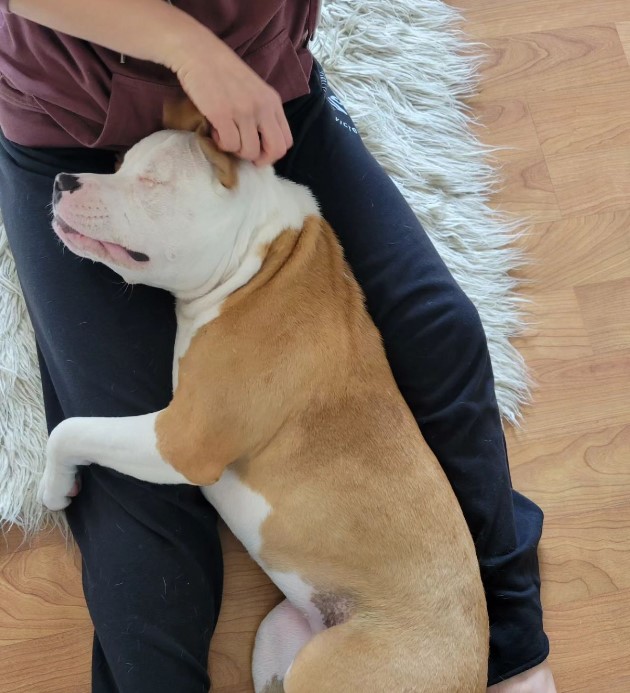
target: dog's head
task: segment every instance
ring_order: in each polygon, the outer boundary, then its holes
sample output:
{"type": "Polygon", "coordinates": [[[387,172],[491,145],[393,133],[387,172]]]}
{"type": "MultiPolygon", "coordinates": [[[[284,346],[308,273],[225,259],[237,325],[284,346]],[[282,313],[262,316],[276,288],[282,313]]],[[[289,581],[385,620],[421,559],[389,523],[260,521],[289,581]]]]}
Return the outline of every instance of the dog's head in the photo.
{"type": "Polygon", "coordinates": [[[238,254],[238,246],[248,242],[244,228],[251,224],[257,197],[263,194],[273,176],[271,167],[258,169],[218,150],[208,135],[206,122],[189,102],[183,102],[166,111],[165,126],[179,129],[158,132],[141,141],[128,152],[116,173],[109,175],[85,174],[77,175],[61,174],[56,178],[53,197],[54,229],[69,249],[81,256],[104,263],[130,283],[142,283],[167,289],[177,294],[193,292],[214,277],[218,279],[231,271],[230,264],[238,254]]]}

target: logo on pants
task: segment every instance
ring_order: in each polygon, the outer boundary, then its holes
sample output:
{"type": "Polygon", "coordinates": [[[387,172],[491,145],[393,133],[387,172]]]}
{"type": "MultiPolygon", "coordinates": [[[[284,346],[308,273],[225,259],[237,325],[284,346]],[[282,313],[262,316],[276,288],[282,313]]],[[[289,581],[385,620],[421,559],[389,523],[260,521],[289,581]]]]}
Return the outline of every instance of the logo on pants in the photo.
{"type": "Polygon", "coordinates": [[[349,113],[336,95],[331,93],[326,98],[330,105],[334,108],[337,113],[335,116],[335,121],[343,127],[355,134],[358,134],[358,130],[351,121],[349,113]]]}

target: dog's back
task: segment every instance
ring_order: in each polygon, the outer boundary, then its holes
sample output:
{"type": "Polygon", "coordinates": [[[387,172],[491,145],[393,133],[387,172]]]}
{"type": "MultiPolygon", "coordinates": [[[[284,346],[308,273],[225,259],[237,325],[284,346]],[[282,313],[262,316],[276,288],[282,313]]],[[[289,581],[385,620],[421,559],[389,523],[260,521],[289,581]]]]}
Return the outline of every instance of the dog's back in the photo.
{"type": "MultiPolygon", "coordinates": [[[[284,684],[287,693],[441,691],[469,693],[485,690],[488,630],[485,602],[472,540],[448,481],[424,440],[394,381],[378,333],[364,307],[363,298],[330,227],[317,217],[310,217],[301,232],[286,231],[271,246],[260,273],[227,300],[219,315],[199,332],[180,364],[179,383],[169,414],[172,426],[198,417],[197,429],[216,442],[216,427],[220,427],[223,450],[208,453],[233,457],[228,474],[267,502],[269,510],[260,521],[259,534],[239,529],[246,509],[229,502],[221,481],[212,488],[212,500],[249,550],[300,610],[319,609],[325,629],[299,653],[284,684]]],[[[192,436],[190,461],[208,447],[198,435],[192,436]]],[[[183,473],[194,480],[194,471],[189,465],[183,473]]]]}

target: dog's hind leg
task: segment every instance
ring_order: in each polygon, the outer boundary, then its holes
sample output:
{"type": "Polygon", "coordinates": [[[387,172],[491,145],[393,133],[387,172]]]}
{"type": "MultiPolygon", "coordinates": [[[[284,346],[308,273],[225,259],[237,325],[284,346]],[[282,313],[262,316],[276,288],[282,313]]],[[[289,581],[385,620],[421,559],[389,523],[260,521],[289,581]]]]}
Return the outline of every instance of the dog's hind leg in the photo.
{"type": "Polygon", "coordinates": [[[309,642],[313,636],[311,629],[305,617],[286,598],[270,612],[262,622],[257,632],[253,656],[253,677],[255,693],[284,693],[283,680],[293,660],[301,648],[309,642]]]}
{"type": "Polygon", "coordinates": [[[296,656],[284,679],[282,693],[486,693],[486,656],[474,642],[454,656],[449,653],[450,637],[439,634],[441,629],[419,628],[419,632],[411,632],[391,622],[385,622],[373,615],[368,618],[353,616],[346,622],[316,634],[296,656]]]}

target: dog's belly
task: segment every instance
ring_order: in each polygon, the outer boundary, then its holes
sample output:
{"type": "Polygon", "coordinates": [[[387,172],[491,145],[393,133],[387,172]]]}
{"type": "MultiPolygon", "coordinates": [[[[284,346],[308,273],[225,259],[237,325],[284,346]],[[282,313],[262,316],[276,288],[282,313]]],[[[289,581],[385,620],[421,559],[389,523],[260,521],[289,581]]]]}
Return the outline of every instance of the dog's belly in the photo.
{"type": "MultiPolygon", "coordinates": [[[[242,482],[236,472],[226,469],[220,479],[214,485],[202,487],[202,493],[215,508],[229,528],[245,547],[250,554],[295,607],[299,609],[308,620],[313,632],[317,632],[332,624],[321,606],[322,595],[315,593],[315,589],[294,572],[283,572],[270,569],[260,558],[262,540],[260,528],[273,509],[265,498],[242,482]]],[[[330,600],[324,600],[328,606],[330,600]]]]}

